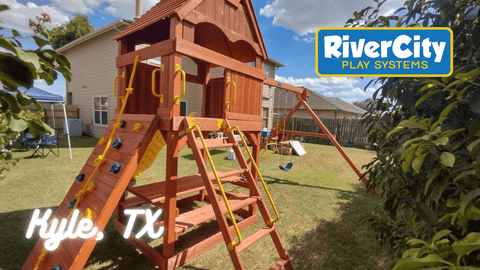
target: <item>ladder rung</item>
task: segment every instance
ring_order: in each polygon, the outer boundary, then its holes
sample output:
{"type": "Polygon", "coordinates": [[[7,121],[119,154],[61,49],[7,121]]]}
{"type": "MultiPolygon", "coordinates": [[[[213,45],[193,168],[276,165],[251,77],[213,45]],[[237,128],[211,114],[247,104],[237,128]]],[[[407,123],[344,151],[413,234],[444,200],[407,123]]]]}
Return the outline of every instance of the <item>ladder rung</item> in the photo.
{"type": "Polygon", "coordinates": [[[273,266],[268,269],[271,270],[280,270],[285,268],[284,266],[290,262],[290,260],[286,259],[282,259],[280,258],[273,266]]]}
{"type": "MultiPolygon", "coordinates": [[[[239,169],[235,170],[226,172],[218,172],[218,174],[221,181],[224,178],[231,177],[229,176],[234,176],[238,174],[242,174],[248,172],[248,169],[239,169]]],[[[215,177],[213,172],[208,172],[208,177],[211,181],[215,180],[215,177]]]]}
{"type": "MultiPolygon", "coordinates": [[[[219,138],[221,139],[205,139],[205,143],[206,143],[208,149],[224,148],[228,147],[232,147],[237,144],[233,143],[228,143],[226,139],[219,138]]],[[[195,143],[197,144],[197,148],[203,151],[204,147],[202,143],[201,140],[196,140],[195,143]]]]}
{"type": "Polygon", "coordinates": [[[258,241],[267,235],[271,233],[274,229],[274,227],[269,227],[267,226],[263,228],[251,235],[241,242],[241,244],[236,248],[238,252],[242,252],[243,251],[254,243],[258,241]]]}

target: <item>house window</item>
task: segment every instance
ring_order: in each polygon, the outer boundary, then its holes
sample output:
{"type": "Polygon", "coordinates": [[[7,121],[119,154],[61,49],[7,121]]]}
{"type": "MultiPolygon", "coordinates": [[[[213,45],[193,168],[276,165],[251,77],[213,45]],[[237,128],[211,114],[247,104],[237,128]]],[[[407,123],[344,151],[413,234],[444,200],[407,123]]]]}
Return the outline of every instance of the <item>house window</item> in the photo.
{"type": "Polygon", "coordinates": [[[93,98],[94,100],[94,123],[97,125],[108,125],[108,97],[106,96],[98,96],[93,98]]]}
{"type": "Polygon", "coordinates": [[[186,116],[187,114],[187,101],[181,101],[180,104],[180,116],[186,116]]]}
{"type": "Polygon", "coordinates": [[[269,112],[269,108],[263,108],[262,113],[263,118],[263,122],[262,127],[267,128],[268,128],[268,124],[269,112]]]}
{"type": "Polygon", "coordinates": [[[67,95],[67,105],[72,105],[73,103],[73,96],[71,92],[68,92],[67,95]]]}
{"type": "Polygon", "coordinates": [[[270,66],[266,65],[264,67],[264,71],[267,76],[268,77],[270,70],[270,66]]]}

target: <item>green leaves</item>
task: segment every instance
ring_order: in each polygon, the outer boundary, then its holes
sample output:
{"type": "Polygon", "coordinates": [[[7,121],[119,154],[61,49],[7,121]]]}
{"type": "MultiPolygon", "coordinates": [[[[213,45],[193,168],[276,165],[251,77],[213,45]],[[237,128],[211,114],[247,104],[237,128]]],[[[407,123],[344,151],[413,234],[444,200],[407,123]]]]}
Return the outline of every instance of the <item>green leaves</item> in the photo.
{"type": "MultiPolygon", "coordinates": [[[[384,209],[380,217],[372,215],[370,219],[375,226],[377,238],[380,242],[389,244],[396,252],[406,250],[393,269],[419,269],[425,267],[433,269],[472,269],[480,264],[478,253],[478,224],[480,217],[480,53],[476,46],[479,42],[478,30],[480,26],[478,16],[478,1],[463,0],[443,1],[405,0],[402,8],[396,11],[400,18],[390,18],[389,24],[405,27],[449,27],[453,33],[453,73],[447,77],[379,78],[371,82],[380,85],[372,97],[372,103],[364,117],[364,125],[369,127],[369,142],[378,144],[376,158],[365,167],[370,187],[378,190],[385,200],[384,209]],[[409,244],[416,244],[408,248],[406,238],[409,244]],[[403,215],[397,215],[397,211],[402,211],[403,215]]],[[[380,15],[377,8],[356,14],[356,18],[348,22],[348,26],[383,27],[389,19],[380,15]]]]}
{"type": "Polygon", "coordinates": [[[424,203],[420,202],[418,202],[416,203],[417,207],[417,211],[420,218],[429,224],[434,225],[436,225],[438,222],[438,217],[435,211],[429,207],[424,203]]]}
{"type": "Polygon", "coordinates": [[[403,269],[418,269],[426,267],[434,267],[439,265],[445,265],[454,266],[453,264],[443,259],[437,255],[433,254],[431,254],[423,258],[403,258],[398,261],[395,265],[392,270],[403,269]]]}
{"type": "Polygon", "coordinates": [[[447,152],[443,152],[440,157],[440,160],[443,165],[449,167],[453,167],[453,166],[455,162],[455,156],[451,153],[447,152]]]}
{"type": "MultiPolygon", "coordinates": [[[[42,50],[43,47],[49,44],[48,41],[38,36],[32,36],[39,48],[35,50],[23,50],[20,43],[16,38],[20,36],[19,32],[11,28],[12,38],[6,38],[0,35],[0,79],[0,87],[9,91],[0,91],[0,147],[10,140],[18,138],[19,133],[28,127],[31,134],[35,136],[39,136],[47,133],[54,134],[55,132],[51,127],[41,121],[43,114],[43,110],[40,104],[34,100],[20,93],[18,89],[20,87],[31,88],[35,79],[43,79],[48,84],[52,84],[57,77],[59,71],[69,82],[71,77],[70,65],[67,59],[62,55],[52,50],[42,50]],[[37,108],[38,114],[34,114],[22,106],[33,105],[37,108]]],[[[0,174],[9,167],[6,164],[15,164],[12,162],[5,160],[6,155],[2,154],[0,157],[1,164],[0,169],[0,174]]],[[[0,5],[0,12],[8,9],[7,5],[0,5]]],[[[45,38],[45,33],[42,32],[39,34],[45,38]]],[[[49,18],[48,15],[42,14],[45,18],[49,18]]]]}
{"type": "Polygon", "coordinates": [[[460,259],[464,256],[468,255],[472,252],[476,250],[480,250],[480,233],[476,233],[474,232],[469,234],[463,239],[458,242],[454,242],[452,246],[455,252],[458,256],[457,265],[461,264],[460,263],[460,259]]]}

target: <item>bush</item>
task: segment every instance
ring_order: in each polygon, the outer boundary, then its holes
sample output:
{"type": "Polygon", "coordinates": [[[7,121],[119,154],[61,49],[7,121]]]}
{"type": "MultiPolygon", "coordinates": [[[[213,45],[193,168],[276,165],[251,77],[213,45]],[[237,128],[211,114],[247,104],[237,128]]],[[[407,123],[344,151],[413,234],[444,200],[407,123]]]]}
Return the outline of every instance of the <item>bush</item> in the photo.
{"type": "Polygon", "coordinates": [[[417,27],[450,27],[454,34],[453,39],[454,71],[450,77],[404,78],[381,78],[369,82],[381,85],[373,96],[364,120],[369,129],[369,142],[378,144],[377,155],[366,167],[369,180],[367,190],[374,187],[385,200],[383,211],[364,218],[374,230],[380,242],[393,248],[401,257],[393,269],[416,269],[426,267],[438,267],[435,269],[469,269],[480,264],[480,77],[479,73],[480,39],[479,11],[480,1],[462,0],[447,0],[431,1],[409,0],[391,16],[380,16],[378,10],[385,1],[377,2],[377,8],[369,7],[354,13],[354,17],[347,22],[347,26],[389,27],[394,26],[417,27]]]}

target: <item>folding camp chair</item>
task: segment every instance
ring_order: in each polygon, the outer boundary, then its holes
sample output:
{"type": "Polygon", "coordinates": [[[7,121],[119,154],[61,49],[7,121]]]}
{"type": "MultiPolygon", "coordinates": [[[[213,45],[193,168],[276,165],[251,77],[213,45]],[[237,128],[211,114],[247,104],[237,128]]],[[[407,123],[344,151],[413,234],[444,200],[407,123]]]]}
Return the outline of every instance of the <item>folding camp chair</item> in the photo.
{"type": "Polygon", "coordinates": [[[59,155],[59,148],[58,137],[58,133],[55,133],[53,136],[45,135],[41,146],[42,150],[42,154],[46,157],[49,153],[53,153],[54,155],[58,157],[59,155]],[[44,150],[47,150],[47,152],[45,155],[44,150]],[[55,150],[56,148],[57,152],[55,154],[55,150]]]}
{"type": "Polygon", "coordinates": [[[43,135],[39,140],[40,141],[36,142],[29,143],[29,145],[34,151],[32,155],[30,157],[38,156],[43,158],[47,156],[48,156],[49,153],[53,153],[58,158],[59,154],[58,133],[54,133],[56,134],[52,136],[47,135],[43,135]],[[54,152],[55,148],[57,148],[57,153],[54,152]],[[45,155],[45,150],[47,150],[47,152],[45,155]]]}

